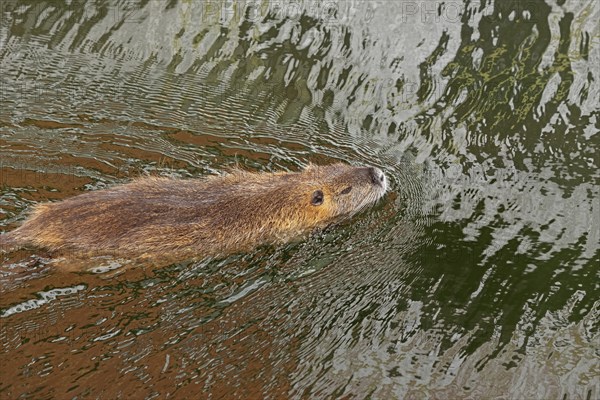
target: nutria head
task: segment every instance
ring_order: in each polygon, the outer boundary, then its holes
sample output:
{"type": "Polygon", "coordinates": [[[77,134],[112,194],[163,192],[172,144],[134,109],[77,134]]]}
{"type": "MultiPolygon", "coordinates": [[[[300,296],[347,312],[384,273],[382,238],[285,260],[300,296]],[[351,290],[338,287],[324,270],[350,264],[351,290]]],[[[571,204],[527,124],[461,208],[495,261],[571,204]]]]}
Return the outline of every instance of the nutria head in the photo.
{"type": "Polygon", "coordinates": [[[310,194],[310,204],[312,208],[324,209],[329,217],[333,218],[353,215],[367,206],[375,202],[384,195],[387,189],[387,179],[380,169],[373,167],[358,167],[342,164],[334,164],[325,166],[309,166],[305,172],[310,183],[314,184],[314,189],[310,194]]]}
{"type": "Polygon", "coordinates": [[[351,216],[374,203],[384,195],[387,189],[387,179],[380,169],[373,167],[359,167],[338,163],[324,166],[310,165],[299,173],[280,173],[272,176],[273,187],[262,185],[263,189],[269,196],[269,200],[263,198],[259,202],[262,206],[262,214],[266,216],[263,221],[269,221],[269,226],[278,226],[279,235],[287,236],[287,232],[299,232],[325,226],[351,216]]]}

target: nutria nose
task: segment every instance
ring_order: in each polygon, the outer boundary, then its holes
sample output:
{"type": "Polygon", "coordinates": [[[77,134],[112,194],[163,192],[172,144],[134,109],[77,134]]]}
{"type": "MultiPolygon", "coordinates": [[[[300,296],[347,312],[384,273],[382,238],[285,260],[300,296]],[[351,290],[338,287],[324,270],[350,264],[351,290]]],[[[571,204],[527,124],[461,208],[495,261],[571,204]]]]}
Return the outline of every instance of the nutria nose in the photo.
{"type": "Polygon", "coordinates": [[[373,184],[376,185],[385,186],[385,176],[383,172],[378,168],[374,167],[370,167],[369,170],[369,175],[373,184]]]}

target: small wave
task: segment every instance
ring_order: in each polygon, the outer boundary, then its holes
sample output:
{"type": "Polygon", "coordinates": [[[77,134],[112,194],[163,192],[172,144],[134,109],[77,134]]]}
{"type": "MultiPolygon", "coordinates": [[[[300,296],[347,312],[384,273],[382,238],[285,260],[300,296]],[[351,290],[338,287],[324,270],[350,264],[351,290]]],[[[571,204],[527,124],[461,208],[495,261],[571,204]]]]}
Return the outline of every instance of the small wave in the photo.
{"type": "Polygon", "coordinates": [[[80,284],[72,287],[54,289],[47,291],[41,291],[36,294],[40,297],[37,299],[28,300],[8,308],[4,310],[0,313],[0,317],[8,317],[12,315],[24,312],[29,310],[36,309],[60,297],[71,295],[86,289],[87,285],[80,284]]]}

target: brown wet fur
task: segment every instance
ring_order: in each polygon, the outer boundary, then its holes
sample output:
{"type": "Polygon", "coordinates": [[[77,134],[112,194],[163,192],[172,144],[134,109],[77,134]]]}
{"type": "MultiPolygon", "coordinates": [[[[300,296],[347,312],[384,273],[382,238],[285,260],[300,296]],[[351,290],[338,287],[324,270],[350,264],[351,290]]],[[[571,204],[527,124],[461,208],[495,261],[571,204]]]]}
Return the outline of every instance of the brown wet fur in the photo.
{"type": "Polygon", "coordinates": [[[311,165],[300,172],[254,173],[237,170],[223,176],[186,180],[158,177],[143,177],[130,183],[103,190],[93,191],[55,203],[48,203],[37,205],[26,221],[16,230],[0,236],[0,245],[4,248],[26,246],[42,247],[53,251],[115,255],[126,258],[153,261],[164,259],[180,260],[212,255],[222,255],[249,250],[259,244],[284,242],[352,215],[376,201],[386,192],[387,184],[380,170],[369,167],[356,167],[343,164],[333,164],[326,166],[311,165]],[[318,189],[325,195],[321,205],[310,204],[314,194],[318,189]]]}

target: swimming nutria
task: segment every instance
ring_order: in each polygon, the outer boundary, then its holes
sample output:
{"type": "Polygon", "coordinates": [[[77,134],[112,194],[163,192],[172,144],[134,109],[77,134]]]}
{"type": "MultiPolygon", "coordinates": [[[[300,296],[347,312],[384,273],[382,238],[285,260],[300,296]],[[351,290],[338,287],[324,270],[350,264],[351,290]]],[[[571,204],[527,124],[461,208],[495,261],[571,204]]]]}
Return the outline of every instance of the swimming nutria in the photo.
{"type": "Polygon", "coordinates": [[[153,260],[165,257],[181,260],[200,256],[219,255],[248,250],[261,243],[282,242],[315,229],[324,227],[335,221],[352,215],[381,198],[387,189],[386,177],[380,169],[372,167],[355,167],[339,163],[325,166],[310,165],[301,172],[253,173],[237,170],[227,175],[185,180],[160,177],[143,177],[130,183],[103,190],[89,192],[60,202],[40,204],[18,229],[0,236],[1,247],[31,245],[53,250],[68,249],[78,252],[116,254],[130,258],[153,260]]]}

